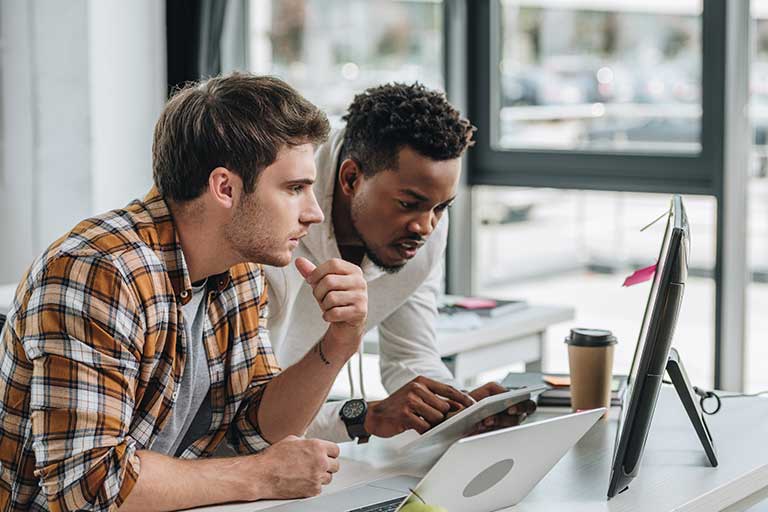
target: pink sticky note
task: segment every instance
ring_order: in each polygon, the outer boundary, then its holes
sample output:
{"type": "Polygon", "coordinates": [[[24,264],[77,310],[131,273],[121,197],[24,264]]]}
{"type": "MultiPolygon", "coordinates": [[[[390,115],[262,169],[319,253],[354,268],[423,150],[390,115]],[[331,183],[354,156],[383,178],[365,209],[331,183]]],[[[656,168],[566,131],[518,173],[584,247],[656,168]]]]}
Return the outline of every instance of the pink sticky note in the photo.
{"type": "Polygon", "coordinates": [[[455,305],[459,306],[466,309],[486,309],[495,307],[497,304],[496,300],[482,298],[470,297],[465,297],[455,302],[455,305]]]}
{"type": "Polygon", "coordinates": [[[654,275],[657,268],[657,264],[653,264],[653,265],[640,269],[636,271],[631,275],[624,280],[623,286],[626,287],[632,286],[652,279],[654,275]]]}

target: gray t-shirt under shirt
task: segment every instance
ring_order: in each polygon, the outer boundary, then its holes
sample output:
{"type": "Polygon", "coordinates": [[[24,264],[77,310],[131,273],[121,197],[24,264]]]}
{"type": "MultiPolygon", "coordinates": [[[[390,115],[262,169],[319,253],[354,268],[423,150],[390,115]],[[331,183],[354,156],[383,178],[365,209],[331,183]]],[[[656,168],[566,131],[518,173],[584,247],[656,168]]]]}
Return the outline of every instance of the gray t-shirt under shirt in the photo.
{"type": "Polygon", "coordinates": [[[191,300],[182,309],[187,346],[187,356],[182,378],[176,389],[177,397],[166,423],[151,447],[152,451],[178,457],[188,446],[208,432],[211,423],[210,388],[210,379],[207,356],[203,340],[204,325],[207,319],[206,294],[206,283],[199,286],[193,286],[191,300]]]}

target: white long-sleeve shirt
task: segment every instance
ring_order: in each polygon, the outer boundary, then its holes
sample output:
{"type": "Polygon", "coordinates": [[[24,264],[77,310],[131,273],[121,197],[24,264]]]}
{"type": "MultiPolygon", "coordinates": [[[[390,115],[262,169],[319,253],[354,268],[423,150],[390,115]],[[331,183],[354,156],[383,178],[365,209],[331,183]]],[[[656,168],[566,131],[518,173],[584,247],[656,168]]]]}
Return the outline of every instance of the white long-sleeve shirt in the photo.
{"type": "MultiPolygon", "coordinates": [[[[419,375],[455,385],[452,374],[442,362],[435,345],[435,325],[437,317],[437,295],[440,290],[449,219],[445,215],[415,257],[396,274],[389,274],[378,268],[366,256],[360,266],[368,286],[368,313],[366,331],[378,326],[381,377],[386,390],[391,393],[419,375]]],[[[310,288],[292,264],[285,267],[265,267],[269,288],[269,327],[271,341],[278,361],[282,367],[290,366],[303,357],[317,342],[328,328],[310,288]]],[[[320,147],[316,154],[317,177],[313,188],[326,220],[322,224],[311,227],[294,252],[294,257],[304,257],[317,264],[340,256],[331,219],[333,196],[343,135],[342,130],[333,134],[327,143],[320,147]]],[[[351,440],[338,414],[343,402],[325,404],[307,432],[307,436],[341,442],[351,440]]]]}

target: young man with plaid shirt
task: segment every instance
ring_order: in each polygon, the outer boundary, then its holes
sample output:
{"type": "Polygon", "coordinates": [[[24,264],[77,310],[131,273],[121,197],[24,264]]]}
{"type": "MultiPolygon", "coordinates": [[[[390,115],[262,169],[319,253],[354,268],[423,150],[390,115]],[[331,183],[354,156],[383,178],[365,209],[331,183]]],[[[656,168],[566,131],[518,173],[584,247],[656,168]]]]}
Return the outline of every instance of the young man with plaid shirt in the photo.
{"type": "Polygon", "coordinates": [[[279,79],[237,74],[189,86],[176,94],[165,107],[154,132],[153,167],[155,186],[143,200],[82,222],[56,241],[30,266],[16,293],[0,343],[0,510],[169,510],[232,501],[300,497],[316,495],[338,469],[338,447],[327,441],[299,439],[322,404],[339,370],[358,348],[367,315],[366,284],[358,267],[336,258],[314,265],[300,257],[295,268],[314,292],[329,328],[303,359],[281,372],[273,355],[267,331],[267,291],[261,264],[285,266],[310,225],[324,220],[311,188],[315,178],[314,146],[327,138],[328,123],[325,115],[279,79]],[[242,456],[222,459],[208,458],[225,438],[242,456]]]}

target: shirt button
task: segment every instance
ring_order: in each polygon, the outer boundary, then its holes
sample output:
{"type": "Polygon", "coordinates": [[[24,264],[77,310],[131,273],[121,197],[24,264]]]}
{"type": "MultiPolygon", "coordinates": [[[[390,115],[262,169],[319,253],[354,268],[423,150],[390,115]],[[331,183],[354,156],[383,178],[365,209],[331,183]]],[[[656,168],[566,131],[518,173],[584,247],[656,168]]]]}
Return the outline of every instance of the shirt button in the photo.
{"type": "Polygon", "coordinates": [[[172,394],[172,399],[175,401],[177,399],[178,395],[178,391],[174,391],[172,394]]]}
{"type": "Polygon", "coordinates": [[[181,292],[180,295],[181,298],[186,298],[188,296],[188,292],[189,291],[185,290],[181,292]]]}

